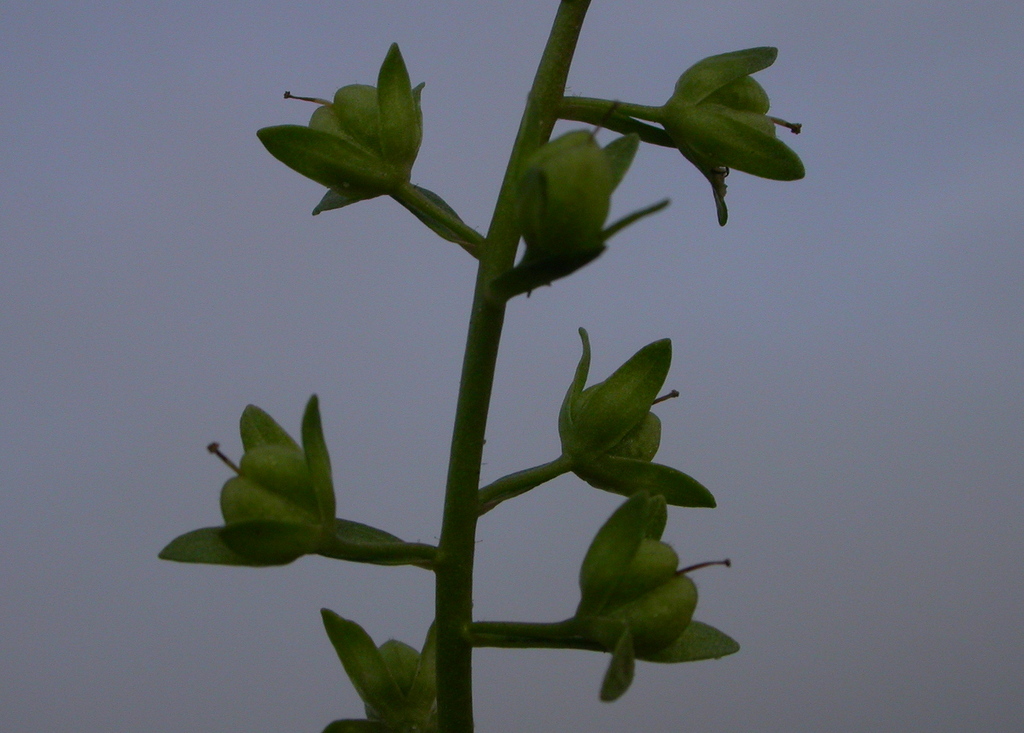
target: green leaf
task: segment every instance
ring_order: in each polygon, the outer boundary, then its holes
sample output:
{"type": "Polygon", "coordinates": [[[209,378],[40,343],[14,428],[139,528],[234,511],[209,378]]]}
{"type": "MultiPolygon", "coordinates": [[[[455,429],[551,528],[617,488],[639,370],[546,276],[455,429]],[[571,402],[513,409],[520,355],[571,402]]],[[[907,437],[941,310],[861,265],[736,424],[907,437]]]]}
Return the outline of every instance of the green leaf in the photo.
{"type": "Polygon", "coordinates": [[[322,733],[394,733],[389,727],[382,723],[377,721],[348,719],[346,720],[336,720],[327,726],[322,733]]]}
{"type": "Polygon", "coordinates": [[[686,104],[697,104],[716,91],[739,78],[747,76],[772,65],[777,58],[778,50],[773,47],[757,47],[708,57],[696,63],[683,73],[677,82],[673,97],[686,104]]]}
{"type": "Polygon", "coordinates": [[[380,194],[370,192],[350,190],[349,192],[340,192],[333,189],[329,189],[311,213],[315,216],[325,211],[337,209],[365,200],[375,197],[380,194]]]}
{"type": "Polygon", "coordinates": [[[321,612],[326,631],[351,682],[364,702],[383,719],[388,720],[405,709],[404,699],[379,650],[370,637],[359,624],[345,619],[325,607],[321,612]]]}
{"type": "Polygon", "coordinates": [[[657,494],[651,496],[648,505],[648,513],[647,520],[644,532],[644,538],[653,540],[660,540],[667,524],[668,515],[667,512],[667,503],[663,495],[657,494]]]}
{"type": "Polygon", "coordinates": [[[222,527],[206,527],[186,533],[172,540],[159,554],[160,559],[186,563],[198,563],[237,566],[264,567],[272,563],[254,561],[232,550],[223,540],[220,534],[222,527]]]}
{"type": "Polygon", "coordinates": [[[581,599],[576,612],[577,617],[594,616],[600,614],[623,576],[627,572],[644,536],[649,514],[649,496],[639,492],[622,504],[598,531],[590,545],[581,566],[579,581],[581,592],[581,599]]]}
{"type": "Polygon", "coordinates": [[[691,477],[673,468],[656,463],[606,455],[573,469],[577,476],[596,488],[626,496],[641,492],[662,496],[668,504],[676,506],[714,508],[716,504],[714,497],[704,486],[691,477]]]}
{"type": "Polygon", "coordinates": [[[319,529],[313,526],[269,520],[251,520],[229,524],[220,530],[221,537],[226,545],[235,552],[260,564],[269,565],[285,565],[304,555],[315,552],[319,529]]]}
{"type": "Polygon", "coordinates": [[[764,115],[733,109],[716,104],[706,104],[692,108],[677,116],[670,122],[673,139],[685,141],[701,160],[711,165],[723,166],[768,179],[786,181],[802,179],[805,174],[804,166],[795,152],[775,136],[774,129],[765,129],[763,122],[773,123],[764,115]]]}
{"type": "MultiPolygon", "coordinates": [[[[459,244],[472,244],[464,237],[447,225],[443,220],[433,217],[430,212],[416,208],[403,199],[396,199],[428,227],[445,240],[459,244]]],[[[462,222],[462,220],[454,209],[437,194],[424,188],[412,184],[412,187],[457,221],[462,222]]]]}
{"type": "Polygon", "coordinates": [[[257,406],[249,404],[243,411],[240,421],[240,431],[243,447],[246,451],[265,445],[277,445],[292,448],[298,450],[299,446],[283,428],[267,413],[257,406]]]}
{"type": "Polygon", "coordinates": [[[517,295],[530,292],[540,287],[549,285],[553,282],[572,273],[593,261],[605,251],[604,245],[599,245],[590,250],[543,258],[524,259],[516,266],[493,280],[490,285],[490,295],[502,301],[506,301],[517,295]]]}
{"type": "Polygon", "coordinates": [[[739,644],[726,634],[711,626],[698,621],[691,621],[680,637],[666,648],[652,655],[642,657],[647,661],[662,663],[673,663],[697,661],[720,658],[737,652],[740,648],[739,644]]]}
{"type": "Polygon", "coordinates": [[[385,161],[404,169],[410,169],[416,157],[422,138],[422,121],[417,99],[413,92],[408,72],[398,46],[393,42],[379,72],[377,90],[380,113],[380,140],[385,161]]]}
{"type": "Polygon", "coordinates": [[[342,560],[390,566],[414,564],[429,567],[420,554],[398,552],[404,545],[410,548],[421,548],[422,546],[408,543],[385,531],[361,523],[336,518],[333,538],[321,539],[317,552],[322,556],[342,560]]]}
{"type": "Polygon", "coordinates": [[[573,424],[573,407],[585,387],[589,372],[591,361],[591,346],[588,333],[582,326],[578,330],[582,343],[582,353],[569,388],[563,400],[560,410],[558,422],[559,434],[570,431],[573,424]]]}
{"type": "Polygon", "coordinates": [[[621,636],[612,653],[612,657],[601,686],[600,699],[605,702],[611,702],[619,698],[627,691],[633,680],[635,666],[632,636],[627,629],[621,636]]]}
{"type": "Polygon", "coordinates": [[[302,427],[303,448],[311,482],[316,501],[319,516],[322,522],[329,523],[335,519],[335,498],[330,461],[323,435],[317,396],[313,395],[309,400],[303,416],[302,427]]]}
{"type": "Polygon", "coordinates": [[[428,716],[435,704],[437,691],[436,684],[436,632],[433,623],[428,631],[419,659],[419,665],[412,685],[406,695],[406,704],[424,717],[428,716]]]}
{"type": "Polygon", "coordinates": [[[624,177],[632,163],[640,143],[640,138],[638,134],[632,133],[615,139],[603,148],[608,160],[612,175],[612,191],[616,188],[624,177]]]}
{"type": "Polygon", "coordinates": [[[297,125],[280,125],[259,129],[257,134],[262,143],[275,158],[302,175],[330,188],[344,192],[354,189],[367,198],[387,193],[398,187],[406,179],[402,171],[395,169],[354,143],[337,135],[297,125]]]}
{"type": "Polygon", "coordinates": [[[639,220],[662,210],[669,205],[670,200],[666,198],[648,206],[634,211],[614,222],[602,231],[601,238],[606,241],[623,229],[639,220]]]}
{"type": "Polygon", "coordinates": [[[361,523],[338,518],[335,522],[335,535],[344,542],[370,545],[379,544],[404,544],[403,540],[398,537],[383,530],[361,523]]]}

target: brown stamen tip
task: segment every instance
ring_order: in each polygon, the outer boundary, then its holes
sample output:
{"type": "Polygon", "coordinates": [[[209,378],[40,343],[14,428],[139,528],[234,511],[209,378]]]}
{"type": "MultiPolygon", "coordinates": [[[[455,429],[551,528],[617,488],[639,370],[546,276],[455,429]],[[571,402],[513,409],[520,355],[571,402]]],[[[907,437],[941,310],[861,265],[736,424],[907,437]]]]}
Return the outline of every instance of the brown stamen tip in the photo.
{"type": "Polygon", "coordinates": [[[680,396],[679,390],[674,389],[669,392],[655,399],[652,403],[654,405],[667,400],[676,398],[680,396]]]}
{"type": "Polygon", "coordinates": [[[237,465],[221,452],[220,449],[219,443],[213,442],[207,446],[207,450],[216,456],[237,474],[240,474],[240,470],[237,465]]]}
{"type": "Polygon", "coordinates": [[[777,117],[769,116],[769,119],[773,121],[777,125],[788,128],[793,134],[800,134],[802,127],[802,123],[792,123],[777,117]]]}
{"type": "Polygon", "coordinates": [[[327,100],[319,98],[309,97],[294,95],[289,91],[284,91],[284,99],[295,99],[329,106],[332,103],[327,100]]]}
{"type": "Polygon", "coordinates": [[[711,561],[695,564],[676,571],[676,575],[683,575],[698,569],[710,566],[718,565],[722,565],[726,567],[731,567],[731,559],[725,559],[720,561],[711,561]]]}

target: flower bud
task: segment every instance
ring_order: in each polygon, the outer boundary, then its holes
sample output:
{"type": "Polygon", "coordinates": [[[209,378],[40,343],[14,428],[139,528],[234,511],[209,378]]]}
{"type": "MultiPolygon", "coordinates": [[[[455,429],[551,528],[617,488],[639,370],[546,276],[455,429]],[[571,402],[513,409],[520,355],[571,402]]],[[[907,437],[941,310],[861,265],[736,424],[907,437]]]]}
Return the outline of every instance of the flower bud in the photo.
{"type": "Polygon", "coordinates": [[[609,211],[611,194],[614,187],[613,174],[608,158],[591,133],[584,131],[573,131],[545,144],[527,160],[519,188],[519,216],[528,259],[535,260],[571,256],[600,250],[603,246],[601,232],[609,211]]]}
{"type": "Polygon", "coordinates": [[[584,349],[574,379],[564,400],[559,417],[559,431],[564,453],[577,460],[578,466],[582,466],[615,448],[634,430],[639,431],[621,448],[627,452],[638,450],[642,453],[650,451],[652,439],[655,444],[660,440],[660,425],[651,422],[644,428],[651,406],[667,375],[671,360],[671,342],[667,339],[656,341],[642,348],[602,383],[583,389],[589,371],[590,359],[589,337],[584,329],[579,329],[584,349]]]}
{"type": "Polygon", "coordinates": [[[321,105],[312,115],[308,126],[282,125],[264,128],[258,131],[258,137],[272,155],[301,174],[336,191],[349,202],[392,193],[408,181],[422,138],[422,117],[419,101],[420,86],[413,89],[403,60],[396,44],[392,44],[378,76],[378,86],[350,85],[340,88],[331,101],[303,98],[321,105]]]}
{"type": "Polygon", "coordinates": [[[678,568],[678,556],[671,546],[663,542],[645,538],[641,542],[627,569],[607,601],[607,607],[614,608],[634,600],[671,579],[678,568]]]}
{"type": "Polygon", "coordinates": [[[661,422],[659,417],[652,412],[648,412],[646,416],[636,425],[614,446],[608,450],[607,455],[648,462],[652,461],[660,446],[661,432],[661,422]]]}
{"type": "Polygon", "coordinates": [[[275,445],[264,445],[245,452],[240,464],[240,475],[230,479],[224,484],[221,495],[221,507],[226,524],[251,520],[271,520],[315,525],[318,521],[316,501],[304,455],[301,450],[275,445]]]}
{"type": "Polygon", "coordinates": [[[711,183],[718,206],[720,224],[724,224],[728,215],[724,203],[725,186],[724,179],[731,168],[764,178],[784,181],[800,179],[804,176],[804,167],[798,156],[776,137],[776,121],[798,131],[800,127],[767,117],[769,98],[763,88],[748,75],[770,66],[777,56],[777,48],[761,47],[709,57],[692,66],[679,78],[672,96],[661,110],[661,123],[681,153],[700,170],[711,183]]]}
{"type": "Polygon", "coordinates": [[[635,599],[612,610],[607,617],[623,620],[632,632],[635,654],[639,658],[654,654],[672,644],[685,630],[691,621],[697,602],[697,590],[692,580],[685,575],[673,575],[670,579],[635,599]]]}
{"type": "Polygon", "coordinates": [[[382,722],[388,731],[428,731],[436,729],[436,699],[435,646],[433,629],[429,632],[422,653],[399,641],[390,640],[377,647],[367,633],[357,623],[344,619],[328,609],[322,609],[322,616],[326,631],[346,672],[365,705],[368,719],[382,722]]]}

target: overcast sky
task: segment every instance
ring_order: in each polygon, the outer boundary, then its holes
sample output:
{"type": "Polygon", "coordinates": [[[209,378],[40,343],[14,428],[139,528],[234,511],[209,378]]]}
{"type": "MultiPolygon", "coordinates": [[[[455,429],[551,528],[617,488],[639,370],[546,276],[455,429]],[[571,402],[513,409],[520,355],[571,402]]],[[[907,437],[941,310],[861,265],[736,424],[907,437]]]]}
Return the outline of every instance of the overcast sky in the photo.
{"type": "MultiPolygon", "coordinates": [[[[363,712],[319,624],[322,606],[362,623],[379,643],[392,636],[419,646],[433,613],[430,574],[305,558],[286,568],[258,570],[166,564],[155,555],[176,534],[219,523],[218,492],[229,472],[203,449],[212,439],[239,457],[238,415],[252,401],[296,433],[307,396],[319,393],[342,516],[436,543],[450,430],[475,263],[386,198],[311,217],[323,190],[270,158],[253,134],[262,125],[306,122],[310,106],[282,100],[282,91],[326,97],[345,83],[372,83],[390,42],[399,42],[414,83],[423,81],[424,141],[412,180],[442,194],[474,228],[484,229],[556,2],[39,2],[5,2],[0,33],[0,726],[6,733],[308,731],[363,712]]],[[[785,138],[806,162],[807,179],[789,184],[730,176],[730,224],[718,228],[707,182],[675,151],[644,146],[614,201],[614,216],[668,196],[673,205],[615,238],[606,254],[570,279],[510,304],[487,447],[485,481],[557,456],[556,412],[579,356],[578,326],[591,331],[594,378],[603,378],[644,343],[670,336],[676,356],[666,385],[683,396],[658,407],[665,429],[659,460],[693,474],[717,495],[717,510],[672,510],[666,536],[686,564],[730,556],[734,567],[701,570],[698,618],[732,634],[744,648],[723,661],[671,666],[639,664],[633,689],[611,706],[596,699],[607,656],[587,652],[483,650],[475,657],[478,731],[685,731],[1018,731],[1024,712],[1024,497],[1024,180],[1024,7],[1016,0],[869,2],[594,0],[570,77],[571,93],[661,105],[684,68],[708,55],[759,45],[779,46],[777,64],[758,75],[779,116],[804,123],[804,134],[785,138]]],[[[591,536],[621,500],[566,476],[490,513],[479,523],[477,618],[559,621],[576,608],[578,566],[591,536]]]]}

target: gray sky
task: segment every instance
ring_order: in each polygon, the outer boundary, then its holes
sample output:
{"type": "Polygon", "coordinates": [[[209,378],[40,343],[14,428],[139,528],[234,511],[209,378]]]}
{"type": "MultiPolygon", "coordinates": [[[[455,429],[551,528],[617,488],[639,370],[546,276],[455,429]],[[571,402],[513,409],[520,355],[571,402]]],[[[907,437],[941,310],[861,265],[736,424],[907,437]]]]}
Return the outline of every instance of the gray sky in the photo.
{"type": "MultiPolygon", "coordinates": [[[[386,199],[311,218],[322,190],[267,156],[253,133],[263,125],[306,121],[310,107],[280,99],[283,91],[327,97],[344,83],[373,83],[389,42],[399,41],[414,82],[424,81],[425,139],[413,180],[442,194],[471,225],[484,229],[555,2],[260,3],[5,3],[0,30],[0,338],[0,728],[11,733],[82,731],[312,731],[362,710],[319,624],[322,605],[363,624],[378,642],[393,636],[419,646],[432,614],[430,575],[307,558],[285,568],[258,571],[161,563],[155,553],[178,533],[219,522],[217,495],[228,472],[203,449],[213,439],[238,457],[237,419],[246,402],[258,403],[295,432],[308,395],[320,394],[342,516],[383,527],[409,540],[436,541],[450,427],[474,269],[472,260],[386,199]]],[[[776,66],[758,75],[779,115],[805,124],[791,143],[807,164],[807,179],[789,185],[732,175],[729,226],[719,229],[706,182],[674,151],[644,147],[614,202],[618,214],[670,195],[673,205],[613,240],[610,251],[571,279],[511,304],[489,436],[485,480],[556,457],[556,412],[579,355],[577,326],[590,329],[596,379],[651,340],[671,336],[676,356],[667,384],[683,396],[659,408],[665,433],[658,460],[694,474],[717,495],[718,510],[672,510],[667,536],[686,564],[731,556],[734,568],[701,570],[698,617],[734,635],[743,650],[722,661],[674,666],[640,665],[632,690],[613,706],[596,699],[607,657],[580,652],[481,650],[476,658],[479,731],[1018,731],[1024,702],[1023,567],[1024,367],[1022,167],[1024,163],[1024,9],[1018,1],[641,3],[594,0],[570,80],[572,93],[661,105],[681,71],[703,56],[762,44],[781,48],[776,66]]],[[[489,514],[480,524],[478,618],[555,621],[571,614],[578,599],[576,573],[588,540],[620,500],[567,476],[489,514]]]]}

